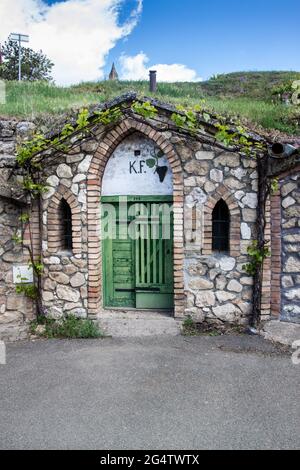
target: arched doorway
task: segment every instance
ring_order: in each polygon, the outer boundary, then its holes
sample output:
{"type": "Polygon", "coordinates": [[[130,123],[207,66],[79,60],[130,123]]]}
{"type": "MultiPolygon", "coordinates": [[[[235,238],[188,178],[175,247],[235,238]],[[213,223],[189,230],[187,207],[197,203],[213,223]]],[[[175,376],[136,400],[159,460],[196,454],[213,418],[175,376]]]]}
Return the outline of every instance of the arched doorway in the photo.
{"type": "Polygon", "coordinates": [[[116,148],[108,160],[103,176],[101,193],[102,213],[102,258],[103,304],[104,308],[141,309],[174,309],[173,246],[173,172],[167,157],[153,141],[140,133],[135,132],[123,140],[116,148]]]}

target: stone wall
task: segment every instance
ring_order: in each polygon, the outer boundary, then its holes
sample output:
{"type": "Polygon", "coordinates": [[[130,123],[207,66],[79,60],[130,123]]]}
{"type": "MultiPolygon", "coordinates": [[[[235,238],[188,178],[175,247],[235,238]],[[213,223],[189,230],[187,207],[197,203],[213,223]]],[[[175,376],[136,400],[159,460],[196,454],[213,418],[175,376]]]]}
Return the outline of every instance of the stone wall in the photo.
{"type": "MultiPolygon", "coordinates": [[[[102,291],[100,206],[101,183],[107,161],[116,149],[129,148],[131,152],[140,146],[147,137],[164,151],[174,177],[174,263],[175,313],[176,317],[191,316],[196,320],[221,323],[226,322],[241,324],[247,323],[251,308],[253,280],[245,272],[242,266],[248,262],[247,248],[256,236],[255,231],[258,179],[255,160],[233,153],[229,153],[168,131],[160,133],[149,126],[133,121],[122,121],[107,133],[103,127],[97,126],[91,139],[74,141],[74,148],[67,154],[60,154],[54,159],[50,156],[44,167],[45,177],[49,189],[42,197],[40,224],[35,213],[33,224],[33,236],[44,265],[42,284],[43,303],[47,314],[55,318],[71,313],[84,318],[88,316],[95,319],[103,310],[101,299],[102,291]],[[212,251],[212,212],[219,199],[226,201],[230,214],[230,248],[228,253],[216,253],[212,251]],[[61,244],[61,203],[63,199],[68,203],[72,214],[72,250],[65,250],[61,244]]],[[[0,185],[8,189],[0,194],[0,338],[17,339],[26,337],[29,321],[35,316],[32,302],[15,293],[15,285],[13,278],[13,266],[28,263],[27,255],[10,241],[19,226],[19,217],[26,203],[21,196],[10,194],[8,177],[15,161],[14,155],[16,142],[31,132],[34,127],[32,123],[12,121],[0,121],[0,185]]],[[[299,295],[300,273],[299,248],[299,175],[284,179],[281,189],[282,205],[278,213],[282,215],[282,232],[283,240],[282,259],[283,273],[278,270],[282,285],[282,319],[288,321],[299,321],[300,301],[299,295]]],[[[270,318],[270,286],[264,284],[264,319],[270,318]]],[[[16,188],[19,176],[10,182],[16,188]]],[[[270,269],[267,267],[266,278],[270,279],[270,269]]],[[[268,218],[268,235],[270,235],[270,222],[268,218]]]]}
{"type": "Polygon", "coordinates": [[[282,213],[281,236],[282,256],[281,295],[281,320],[300,323],[300,173],[286,177],[281,183],[281,209],[282,213]]]}
{"type": "Polygon", "coordinates": [[[15,150],[16,142],[26,136],[34,127],[32,123],[5,120],[0,121],[0,236],[0,339],[9,341],[13,341],[26,338],[28,334],[28,323],[34,316],[34,311],[32,302],[24,296],[16,293],[16,286],[13,279],[13,266],[28,265],[28,255],[21,248],[12,241],[12,237],[17,233],[20,227],[19,217],[26,206],[25,206],[18,188],[18,177],[14,178],[9,178],[10,174],[15,163],[15,150]]]}
{"type": "Polygon", "coordinates": [[[66,314],[72,314],[83,318],[88,316],[88,295],[87,291],[88,279],[87,221],[87,205],[86,201],[87,179],[87,172],[91,162],[92,156],[99,144],[95,141],[90,141],[77,146],[69,155],[61,155],[59,163],[48,167],[45,176],[49,191],[43,195],[42,216],[42,257],[45,268],[43,278],[43,301],[48,315],[56,318],[66,314]],[[61,251],[57,241],[57,229],[62,222],[59,218],[59,204],[63,198],[68,203],[72,212],[73,240],[73,251],[61,251]]]}
{"type": "Polygon", "coordinates": [[[251,310],[252,289],[253,281],[245,272],[242,267],[247,261],[247,249],[255,235],[255,228],[257,197],[257,174],[255,161],[242,157],[237,154],[226,153],[204,145],[184,143],[176,144],[184,164],[185,208],[185,278],[186,306],[185,315],[191,315],[196,321],[246,323],[251,310]],[[226,201],[231,212],[230,253],[226,254],[212,253],[211,224],[211,213],[215,203],[222,198],[226,201]],[[196,214],[196,223],[193,214],[193,209],[196,214]]]}

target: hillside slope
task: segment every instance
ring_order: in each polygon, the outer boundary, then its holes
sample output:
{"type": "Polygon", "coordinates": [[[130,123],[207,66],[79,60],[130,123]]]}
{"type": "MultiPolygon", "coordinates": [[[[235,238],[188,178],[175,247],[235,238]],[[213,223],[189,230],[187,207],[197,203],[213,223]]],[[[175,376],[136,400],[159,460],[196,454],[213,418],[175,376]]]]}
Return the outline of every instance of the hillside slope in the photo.
{"type": "MultiPolygon", "coordinates": [[[[274,97],[273,93],[274,87],[282,86],[295,80],[300,80],[300,73],[294,72],[242,72],[225,75],[220,75],[205,82],[197,83],[159,83],[156,98],[163,101],[186,106],[193,106],[205,100],[205,106],[219,113],[233,115],[238,117],[247,124],[254,126],[261,126],[266,129],[279,131],[292,135],[300,135],[300,108],[293,106],[286,106],[274,97]]],[[[135,91],[143,95],[149,96],[148,81],[123,81],[115,82],[103,81],[94,83],[84,83],[69,87],[58,87],[54,85],[41,82],[30,83],[7,82],[6,86],[7,94],[6,104],[0,106],[0,116],[14,116],[35,119],[42,116],[48,115],[49,119],[75,109],[103,102],[128,91],[135,91]]]]}

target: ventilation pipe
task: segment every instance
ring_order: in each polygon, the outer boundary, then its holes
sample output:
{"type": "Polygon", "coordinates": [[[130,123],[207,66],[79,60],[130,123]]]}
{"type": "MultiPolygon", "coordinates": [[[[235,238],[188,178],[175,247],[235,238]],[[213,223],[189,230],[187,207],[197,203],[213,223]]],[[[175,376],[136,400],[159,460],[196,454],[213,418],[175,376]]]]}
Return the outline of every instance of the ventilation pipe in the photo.
{"type": "Polygon", "coordinates": [[[157,89],[157,71],[150,71],[150,92],[152,93],[156,93],[157,89]]]}
{"type": "Polygon", "coordinates": [[[271,146],[270,150],[270,154],[272,157],[279,158],[289,157],[297,153],[298,149],[291,145],[289,144],[275,143],[271,146]]]}

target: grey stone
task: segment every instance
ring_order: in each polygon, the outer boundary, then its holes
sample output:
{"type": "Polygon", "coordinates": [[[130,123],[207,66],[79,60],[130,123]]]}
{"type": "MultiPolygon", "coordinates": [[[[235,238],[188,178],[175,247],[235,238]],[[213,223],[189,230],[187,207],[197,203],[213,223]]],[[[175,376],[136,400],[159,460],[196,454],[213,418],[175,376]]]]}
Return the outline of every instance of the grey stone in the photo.
{"type": "Polygon", "coordinates": [[[51,175],[53,176],[49,176],[46,181],[47,185],[51,186],[52,187],[57,187],[59,184],[59,178],[55,175],[51,175]]]}
{"type": "Polygon", "coordinates": [[[286,260],[284,271],[287,273],[299,273],[300,271],[300,258],[292,256],[291,256],[286,260]]]}
{"type": "Polygon", "coordinates": [[[216,186],[215,185],[215,184],[209,181],[207,181],[204,186],[204,190],[208,193],[210,193],[214,191],[216,186]]]}
{"type": "Polygon", "coordinates": [[[53,291],[55,289],[56,285],[56,283],[50,279],[48,279],[50,278],[46,279],[44,283],[43,288],[45,291],[53,291]]]}
{"type": "Polygon", "coordinates": [[[236,295],[225,291],[217,291],[216,294],[217,299],[220,303],[230,301],[235,299],[236,295]]]}
{"type": "Polygon", "coordinates": [[[79,189],[79,188],[78,184],[72,184],[71,189],[71,190],[73,194],[78,195],[79,189]]]}
{"type": "Polygon", "coordinates": [[[81,273],[76,273],[72,278],[71,276],[70,283],[72,287],[79,287],[83,286],[86,282],[85,276],[81,273]]]}
{"type": "Polygon", "coordinates": [[[234,170],[231,170],[231,174],[236,178],[239,180],[242,180],[247,174],[247,170],[240,168],[238,168],[234,170]]]}
{"type": "Polygon", "coordinates": [[[83,143],[82,142],[81,148],[83,152],[89,153],[93,153],[97,150],[99,143],[95,141],[87,141],[83,143]]]}
{"type": "Polygon", "coordinates": [[[214,306],[216,302],[215,294],[211,291],[203,291],[197,295],[196,298],[196,306],[199,307],[207,307],[214,306]]]}
{"type": "Polygon", "coordinates": [[[58,298],[69,302],[74,302],[74,303],[78,302],[78,301],[80,297],[80,293],[76,290],[68,286],[61,286],[61,285],[57,287],[57,294],[58,298]]]}
{"type": "Polygon", "coordinates": [[[50,198],[55,194],[56,190],[54,187],[48,186],[47,191],[42,193],[42,199],[45,200],[49,199],[50,198]]]}
{"type": "Polygon", "coordinates": [[[257,218],[257,215],[256,210],[250,209],[243,209],[242,212],[242,216],[244,221],[247,222],[256,222],[257,218]]]}
{"type": "Polygon", "coordinates": [[[195,263],[191,264],[186,268],[189,274],[189,275],[194,276],[200,275],[201,276],[205,275],[207,272],[207,267],[200,263],[195,264],[195,263]]]}
{"type": "Polygon", "coordinates": [[[60,181],[61,185],[68,187],[66,188],[71,188],[72,182],[72,180],[71,179],[63,178],[60,181]]]}
{"type": "MultiPolygon", "coordinates": [[[[300,325],[288,323],[277,321],[269,321],[264,327],[263,331],[261,332],[262,336],[268,340],[282,344],[288,346],[292,346],[294,342],[299,340],[300,336],[300,325]]],[[[299,311],[300,314],[300,308],[299,311]]]]}
{"type": "Polygon", "coordinates": [[[12,311],[8,312],[4,313],[6,314],[1,315],[1,322],[0,326],[4,325],[2,324],[6,324],[15,323],[13,322],[21,323],[23,319],[23,317],[21,313],[16,311],[12,311]]]}
{"type": "Polygon", "coordinates": [[[251,229],[247,223],[243,222],[241,225],[241,233],[242,239],[247,240],[251,240],[251,229]]]}
{"type": "Polygon", "coordinates": [[[196,178],[194,177],[188,177],[190,178],[185,178],[184,181],[184,185],[187,187],[192,187],[196,186],[196,178]]]}
{"type": "Polygon", "coordinates": [[[298,222],[296,218],[292,219],[289,220],[285,221],[284,222],[284,218],[282,224],[282,228],[285,229],[295,228],[297,226],[297,222],[298,222]]]}
{"type": "Polygon", "coordinates": [[[186,164],[184,168],[187,173],[198,176],[203,176],[207,174],[209,169],[209,165],[206,161],[202,161],[192,160],[186,164]]]}
{"type": "Polygon", "coordinates": [[[192,192],[186,197],[186,205],[191,206],[193,207],[195,203],[201,204],[205,204],[205,203],[207,200],[207,195],[205,194],[201,188],[194,188],[192,192]]]}
{"type": "Polygon", "coordinates": [[[87,318],[87,311],[85,309],[81,308],[76,308],[73,310],[71,310],[67,312],[67,315],[72,315],[78,318],[85,319],[87,318]]]}
{"type": "Polygon", "coordinates": [[[232,271],[234,268],[236,264],[236,260],[233,258],[227,256],[223,256],[219,261],[221,270],[224,271],[232,271]]]}
{"type": "Polygon", "coordinates": [[[60,263],[60,258],[59,258],[55,256],[51,256],[50,258],[44,259],[44,263],[46,264],[53,265],[59,265],[60,263]]]}
{"type": "Polygon", "coordinates": [[[239,189],[240,190],[245,187],[245,183],[244,183],[233,177],[229,177],[231,178],[226,178],[224,182],[225,186],[233,190],[239,189]]]}
{"type": "Polygon", "coordinates": [[[83,204],[87,203],[86,202],[86,191],[87,190],[84,189],[80,190],[78,197],[78,202],[82,203],[83,204]]]}
{"type": "Polygon", "coordinates": [[[284,294],[287,299],[290,300],[300,300],[300,286],[299,288],[290,290],[285,292],[284,294]]]}
{"type": "Polygon", "coordinates": [[[71,170],[70,166],[69,166],[65,164],[60,164],[57,168],[56,172],[58,177],[61,178],[72,178],[73,175],[71,170]]]}
{"type": "Polygon", "coordinates": [[[210,179],[215,182],[221,183],[223,181],[224,175],[223,177],[223,172],[220,170],[214,169],[210,171],[210,179]]]}
{"type": "Polygon", "coordinates": [[[197,151],[195,155],[197,160],[212,160],[215,156],[214,152],[202,151],[197,151]]]}
{"type": "Polygon", "coordinates": [[[240,309],[236,306],[230,303],[219,306],[212,309],[215,316],[223,321],[230,322],[234,322],[236,319],[241,313],[240,309]]]}
{"type": "Polygon", "coordinates": [[[82,308],[82,303],[80,302],[75,303],[69,302],[71,303],[65,303],[64,306],[64,310],[65,312],[78,308],[82,308]]]}
{"type": "Polygon", "coordinates": [[[223,275],[219,275],[216,279],[216,288],[220,290],[224,290],[227,284],[227,280],[225,276],[223,275]]]}
{"type": "Polygon", "coordinates": [[[189,285],[190,289],[195,290],[203,290],[212,289],[214,286],[213,282],[210,281],[204,278],[196,278],[191,281],[189,285]]]}
{"type": "Polygon", "coordinates": [[[85,154],[83,153],[77,153],[79,154],[69,155],[66,158],[66,162],[69,164],[81,162],[84,158],[85,154]]]}
{"type": "Polygon", "coordinates": [[[245,195],[245,192],[240,190],[235,193],[235,197],[237,200],[241,200],[245,195]]]}
{"type": "Polygon", "coordinates": [[[84,158],[84,159],[78,166],[78,173],[81,173],[86,174],[88,172],[92,159],[92,155],[89,155],[84,158]]]}
{"type": "Polygon", "coordinates": [[[252,277],[247,277],[245,276],[241,278],[240,281],[241,284],[247,286],[253,286],[254,281],[252,277]]]}
{"type": "Polygon", "coordinates": [[[238,154],[230,153],[224,153],[222,154],[216,158],[214,162],[216,167],[220,166],[218,165],[226,166],[231,168],[235,168],[239,167],[240,163],[240,157],[238,154]]]}
{"type": "Polygon", "coordinates": [[[73,184],[79,183],[85,181],[86,179],[86,175],[84,174],[77,174],[73,179],[73,184]]]}
{"type": "Polygon", "coordinates": [[[45,302],[49,302],[53,300],[54,298],[54,294],[52,292],[44,291],[42,293],[42,297],[45,302]]]}
{"type": "Polygon", "coordinates": [[[203,323],[205,319],[205,316],[204,309],[196,308],[198,307],[195,307],[185,310],[185,315],[186,317],[190,317],[197,323],[203,323]]]}
{"type": "Polygon", "coordinates": [[[251,207],[249,208],[255,209],[257,206],[258,201],[257,198],[257,194],[253,193],[248,193],[242,200],[242,201],[245,205],[246,206],[251,207]]]}
{"type": "Polygon", "coordinates": [[[297,188],[297,185],[294,183],[290,183],[284,184],[281,189],[281,193],[283,197],[284,197],[288,196],[291,192],[297,188]]]}
{"type": "Polygon", "coordinates": [[[50,273],[49,274],[49,278],[58,283],[59,284],[68,285],[70,281],[69,276],[61,272],[52,272],[50,273]]]}
{"type": "Polygon", "coordinates": [[[22,310],[24,307],[24,300],[23,296],[11,295],[10,294],[7,298],[7,302],[6,304],[7,310],[11,310],[22,311],[22,310]]]}
{"type": "Polygon", "coordinates": [[[285,198],[282,202],[282,204],[283,208],[287,209],[288,208],[291,206],[293,206],[296,202],[296,200],[291,197],[289,197],[285,198]]]}
{"type": "Polygon", "coordinates": [[[228,284],[227,289],[230,291],[239,293],[242,292],[243,288],[241,284],[237,281],[235,280],[231,280],[228,284]]]}

